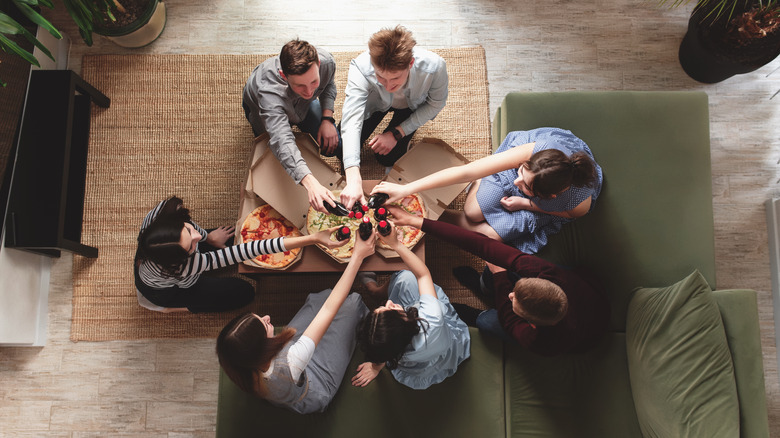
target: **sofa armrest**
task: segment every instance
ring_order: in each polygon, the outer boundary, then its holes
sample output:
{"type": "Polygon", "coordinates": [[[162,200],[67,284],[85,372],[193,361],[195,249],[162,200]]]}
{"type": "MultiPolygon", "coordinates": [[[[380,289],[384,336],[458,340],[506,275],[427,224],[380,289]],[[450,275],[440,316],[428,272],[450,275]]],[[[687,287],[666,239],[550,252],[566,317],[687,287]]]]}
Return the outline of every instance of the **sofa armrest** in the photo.
{"type": "Polygon", "coordinates": [[[752,290],[721,290],[712,292],[721,314],[733,363],[740,409],[740,436],[745,437],[769,437],[768,417],[763,369],[763,361],[759,328],[756,292],[752,290]]]}

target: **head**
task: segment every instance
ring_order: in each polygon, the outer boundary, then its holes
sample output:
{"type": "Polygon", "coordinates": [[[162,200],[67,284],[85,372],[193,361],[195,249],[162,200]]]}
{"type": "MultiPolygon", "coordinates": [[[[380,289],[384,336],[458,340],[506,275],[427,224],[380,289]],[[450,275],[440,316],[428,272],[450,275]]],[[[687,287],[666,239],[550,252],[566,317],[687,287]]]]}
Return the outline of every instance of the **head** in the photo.
{"type": "Polygon", "coordinates": [[[528,196],[536,196],[542,198],[553,198],[572,186],[580,187],[591,186],[595,183],[597,175],[594,163],[586,153],[579,152],[569,156],[557,149],[546,149],[533,154],[530,159],[518,167],[518,177],[514,182],[516,186],[528,196]]]}
{"type": "Polygon", "coordinates": [[[253,313],[248,313],[239,316],[230,321],[222,330],[217,338],[216,351],[220,365],[231,380],[244,391],[263,396],[264,388],[256,376],[260,372],[267,370],[271,362],[294,336],[295,330],[291,328],[286,328],[274,337],[274,328],[270,322],[270,317],[266,316],[261,317],[253,313]]]}
{"type": "Polygon", "coordinates": [[[413,48],[416,42],[409,31],[399,25],[392,29],[387,28],[373,34],[368,43],[371,60],[378,81],[388,92],[395,92],[405,84],[414,61],[413,48]]]}
{"type": "Polygon", "coordinates": [[[521,278],[515,284],[513,290],[509,295],[514,313],[536,326],[551,326],[556,324],[564,318],[568,309],[568,301],[566,295],[560,287],[551,281],[539,278],[521,278]]]}
{"type": "Polygon", "coordinates": [[[425,321],[418,317],[418,311],[413,306],[405,310],[399,305],[389,300],[385,305],[379,307],[364,317],[358,325],[357,341],[367,360],[373,363],[387,363],[388,369],[394,369],[405,352],[413,337],[421,331],[420,321],[425,321]]]}
{"type": "Polygon", "coordinates": [[[196,251],[198,242],[203,238],[190,222],[191,221],[189,210],[183,207],[181,198],[173,197],[168,199],[156,218],[138,235],[138,249],[136,255],[136,260],[149,260],[163,267],[166,272],[173,274],[177,273],[181,266],[186,263],[188,257],[196,251]]]}
{"type": "Polygon", "coordinates": [[[311,99],[320,84],[320,80],[319,67],[320,63],[318,53],[315,47],[307,42],[296,39],[285,44],[282,49],[279,56],[281,67],[280,76],[287,81],[291,89],[298,95],[305,99],[311,99]]]}

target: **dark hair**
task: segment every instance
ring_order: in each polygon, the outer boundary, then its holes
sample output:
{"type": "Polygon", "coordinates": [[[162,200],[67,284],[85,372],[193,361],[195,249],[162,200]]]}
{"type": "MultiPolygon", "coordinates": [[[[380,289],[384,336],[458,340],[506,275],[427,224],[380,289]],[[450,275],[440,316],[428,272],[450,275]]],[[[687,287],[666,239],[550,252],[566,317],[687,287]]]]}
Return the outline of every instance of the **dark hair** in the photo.
{"type": "Polygon", "coordinates": [[[547,198],[558,194],[570,186],[580,187],[592,187],[596,181],[597,175],[595,166],[591,158],[585,152],[578,152],[568,156],[564,153],[556,149],[546,149],[533,154],[529,160],[523,164],[525,168],[535,174],[531,189],[536,197],[547,198]]]}
{"type": "Polygon", "coordinates": [[[550,281],[545,279],[530,277],[522,278],[516,282],[513,288],[515,299],[527,315],[530,322],[536,323],[542,325],[554,325],[564,317],[568,310],[568,299],[561,287],[550,281]]]}
{"type": "Polygon", "coordinates": [[[385,71],[396,71],[408,69],[413,58],[413,48],[416,44],[411,32],[399,25],[392,29],[386,28],[373,34],[370,38],[368,44],[371,61],[375,68],[385,71]]]}
{"type": "Polygon", "coordinates": [[[285,44],[282,49],[279,56],[281,66],[283,73],[287,76],[304,74],[310,69],[312,64],[319,62],[319,56],[315,47],[307,42],[296,39],[285,44]]]}
{"type": "Polygon", "coordinates": [[[135,258],[136,264],[148,260],[161,266],[164,272],[172,277],[178,275],[190,254],[179,244],[184,224],[191,221],[189,210],[182,206],[183,202],[179,197],[171,197],[160,210],[154,220],[138,234],[138,246],[135,258]]]}
{"type": "Polygon", "coordinates": [[[357,336],[357,343],[365,354],[367,360],[373,363],[385,363],[389,369],[395,369],[399,361],[405,352],[413,337],[426,328],[421,327],[421,323],[426,321],[418,316],[418,309],[414,307],[408,307],[405,312],[390,310],[379,312],[374,311],[365,316],[358,325],[357,336]]]}
{"type": "Polygon", "coordinates": [[[232,320],[221,330],[216,343],[216,351],[220,365],[230,379],[243,391],[262,397],[266,395],[266,388],[256,376],[262,369],[267,369],[271,362],[294,336],[296,332],[294,328],[286,328],[273,338],[268,338],[265,326],[255,314],[247,313],[236,317],[232,320]]]}

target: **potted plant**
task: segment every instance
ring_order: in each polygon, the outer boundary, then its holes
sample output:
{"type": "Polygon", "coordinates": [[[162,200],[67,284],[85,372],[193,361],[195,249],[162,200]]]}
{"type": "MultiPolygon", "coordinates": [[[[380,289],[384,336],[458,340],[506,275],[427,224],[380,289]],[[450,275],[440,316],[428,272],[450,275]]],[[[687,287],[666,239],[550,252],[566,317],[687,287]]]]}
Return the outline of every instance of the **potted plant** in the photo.
{"type": "Polygon", "coordinates": [[[162,32],[165,26],[166,18],[166,11],[164,3],[158,0],[64,0],[65,6],[79,28],[80,33],[86,44],[92,46],[92,32],[104,35],[120,46],[133,48],[142,47],[154,41],[162,32]]]}
{"type": "MultiPolygon", "coordinates": [[[[683,69],[691,78],[704,83],[717,83],[735,75],[753,71],[770,62],[780,54],[780,0],[699,0],[691,15],[688,30],[680,45],[679,60],[683,69]]],[[[682,3],[678,1],[674,6],[682,3]]]]}

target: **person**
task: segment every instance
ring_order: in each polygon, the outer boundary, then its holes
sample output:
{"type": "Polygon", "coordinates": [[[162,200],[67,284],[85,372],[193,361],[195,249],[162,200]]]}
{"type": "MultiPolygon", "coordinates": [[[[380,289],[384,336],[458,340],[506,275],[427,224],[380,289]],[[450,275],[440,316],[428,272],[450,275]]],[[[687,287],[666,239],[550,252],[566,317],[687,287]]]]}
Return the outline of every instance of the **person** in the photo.
{"type": "Polygon", "coordinates": [[[217,338],[216,350],[220,365],[230,379],[242,390],[267,400],[271,403],[304,414],[324,411],[337,392],[347,368],[355,347],[355,329],[359,321],[368,311],[359,294],[349,292],[362,261],[374,252],[375,235],[368,240],[358,239],[351,258],[334,288],[308,295],[304,305],[292,319],[288,326],[275,336],[269,315],[261,317],[252,313],[238,316],[226,325],[217,338]]]}
{"type": "Polygon", "coordinates": [[[387,202],[393,202],[409,194],[452,184],[473,181],[462,212],[446,211],[441,219],[484,234],[513,246],[525,253],[534,254],[546,245],[549,236],[559,232],[562,225],[586,214],[593,209],[602,187],[603,173],[588,146],[570,131],[557,128],[539,128],[529,131],[510,132],[493,155],[479,159],[467,164],[444,169],[405,185],[383,182],[374,187],[372,194],[382,192],[391,195],[387,202]]]}
{"type": "Polygon", "coordinates": [[[337,95],[335,80],[336,64],[331,54],[304,41],[296,39],[285,44],[279,55],[266,60],[254,68],[244,87],[242,105],[255,137],[267,131],[269,135],[269,147],[291,178],[307,190],[310,205],[318,211],[325,212],[323,201],[335,206],[333,194],[320,183],[310,170],[298,149],[291,125],[296,125],[304,132],[309,133],[319,144],[321,154],[329,157],[342,155],[340,136],[333,117],[335,100],[337,95]]]}
{"type": "MultiPolygon", "coordinates": [[[[447,223],[414,216],[397,207],[390,206],[389,210],[396,224],[416,227],[428,234],[450,242],[487,261],[487,281],[481,281],[493,295],[495,308],[482,311],[460,304],[454,305],[462,319],[484,331],[521,346],[534,353],[546,356],[585,352],[594,346],[608,330],[610,315],[610,307],[605,292],[597,279],[585,269],[567,269],[546,261],[536,256],[527,254],[482,234],[447,223]]],[[[471,289],[477,289],[472,282],[471,289]]],[[[474,275],[480,276],[472,269],[474,275]]]]}
{"type": "Polygon", "coordinates": [[[287,251],[316,243],[324,244],[330,247],[342,245],[346,242],[330,241],[330,234],[335,228],[307,236],[278,238],[253,241],[229,247],[235,227],[225,226],[206,231],[191,220],[189,211],[180,198],[173,197],[162,201],[145,216],[140,230],[134,266],[135,283],[140,302],[148,308],[162,312],[189,311],[194,313],[226,311],[242,307],[252,302],[254,298],[254,288],[246,281],[236,278],[219,278],[200,276],[204,272],[235,264],[265,254],[287,251]]]}
{"type": "Polygon", "coordinates": [[[470,335],[467,325],[460,319],[441,288],[434,284],[430,273],[424,262],[397,240],[394,226],[390,234],[380,238],[397,252],[410,270],[396,272],[387,283],[380,287],[376,282],[365,282],[369,292],[375,295],[387,296],[387,302],[370,313],[360,322],[358,329],[358,343],[368,361],[358,366],[357,373],[352,379],[352,385],[363,387],[370,383],[386,365],[397,381],[413,389],[425,389],[444,380],[455,373],[459,365],[470,356],[470,335]]]}
{"type": "Polygon", "coordinates": [[[356,177],[349,181],[341,195],[341,200],[349,209],[357,199],[365,204],[359,172],[361,147],[389,112],[394,113],[383,133],[373,137],[368,143],[379,163],[385,166],[392,166],[407,150],[412,136],[418,128],[433,118],[444,108],[448,95],[448,76],[445,62],[439,55],[417,47],[411,32],[399,25],[392,29],[382,29],[371,36],[368,43],[368,50],[352,60],[350,64],[340,127],[343,140],[343,163],[349,180],[350,171],[356,173],[356,177]]]}

